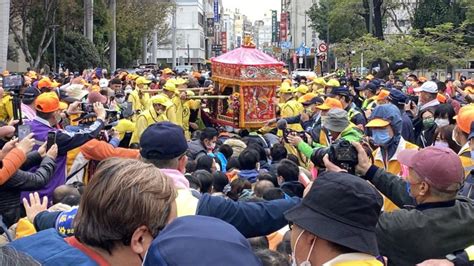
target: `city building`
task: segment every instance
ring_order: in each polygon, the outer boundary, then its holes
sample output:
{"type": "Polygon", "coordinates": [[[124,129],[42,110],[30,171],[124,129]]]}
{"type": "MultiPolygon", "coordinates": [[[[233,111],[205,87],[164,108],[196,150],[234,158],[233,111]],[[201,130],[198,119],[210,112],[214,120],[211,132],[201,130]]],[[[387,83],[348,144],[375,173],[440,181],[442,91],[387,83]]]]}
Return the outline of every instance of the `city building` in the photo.
{"type": "Polygon", "coordinates": [[[412,22],[414,18],[414,13],[416,8],[419,1],[415,0],[394,0],[398,2],[397,8],[392,10],[387,10],[386,17],[387,15],[387,22],[386,26],[384,30],[384,35],[387,36],[393,35],[408,34],[412,29],[412,22]]]}
{"type": "MultiPolygon", "coordinates": [[[[226,38],[226,50],[228,51],[232,50],[236,48],[235,27],[235,11],[230,9],[225,9],[222,18],[222,23],[223,25],[222,32],[225,32],[225,34],[221,34],[221,37],[225,36],[226,38]]],[[[221,45],[223,42],[222,41],[221,39],[221,45]]]]}
{"type": "MultiPolygon", "coordinates": [[[[291,48],[294,49],[300,47],[302,43],[309,47],[315,47],[319,44],[319,40],[316,33],[310,26],[311,22],[309,16],[306,14],[313,4],[317,4],[320,2],[317,0],[282,0],[282,13],[286,13],[282,17],[286,17],[287,31],[288,29],[286,41],[291,41],[291,48]]],[[[285,21],[281,22],[285,24],[285,21]]]]}
{"type": "Polygon", "coordinates": [[[262,50],[263,50],[268,47],[272,47],[272,11],[270,10],[266,12],[265,12],[262,20],[259,20],[254,23],[254,28],[255,26],[256,33],[254,38],[258,48],[262,50]]]}

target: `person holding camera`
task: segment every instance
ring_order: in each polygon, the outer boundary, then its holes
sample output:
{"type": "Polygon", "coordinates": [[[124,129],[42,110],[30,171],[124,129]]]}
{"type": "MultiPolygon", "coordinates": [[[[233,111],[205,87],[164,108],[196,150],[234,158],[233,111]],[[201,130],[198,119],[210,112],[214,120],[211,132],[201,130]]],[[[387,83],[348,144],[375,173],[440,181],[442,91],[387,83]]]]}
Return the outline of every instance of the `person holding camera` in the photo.
{"type": "Polygon", "coordinates": [[[96,121],[82,131],[74,133],[61,131],[56,126],[61,120],[61,110],[63,107],[55,93],[51,92],[49,93],[44,93],[38,96],[35,102],[35,108],[38,116],[33,120],[26,123],[30,127],[36,141],[40,143],[46,142],[48,138],[49,132],[55,132],[55,142],[58,146],[58,155],[56,159],[56,170],[54,174],[47,184],[39,192],[40,196],[47,196],[52,199],[52,194],[55,188],[66,183],[66,161],[68,152],[76,148],[81,146],[88,141],[98,137],[101,130],[103,129],[106,118],[106,111],[101,103],[96,103],[92,106],[97,117],[96,121]]]}
{"type": "MultiPolygon", "coordinates": [[[[326,115],[322,117],[322,124],[323,128],[321,131],[326,133],[328,146],[337,140],[342,139],[349,141],[354,141],[358,142],[362,140],[363,136],[362,131],[353,124],[349,122],[348,115],[346,111],[339,108],[335,108],[330,110],[326,115]]],[[[296,147],[305,157],[310,158],[314,151],[313,147],[311,145],[311,140],[307,143],[303,141],[301,137],[293,135],[288,135],[288,141],[296,147]]],[[[320,143],[315,143],[316,149],[321,148],[326,146],[320,143]]]]}
{"type": "MultiPolygon", "coordinates": [[[[358,164],[355,169],[358,175],[372,183],[381,193],[385,195],[398,206],[405,208],[382,213],[377,224],[376,233],[378,245],[381,255],[387,256],[389,265],[414,265],[432,258],[442,258],[456,250],[461,250],[470,245],[474,242],[474,207],[471,201],[464,197],[457,195],[464,180],[464,173],[460,158],[455,152],[448,148],[428,147],[422,150],[408,149],[400,151],[397,157],[400,162],[408,168],[408,176],[404,179],[372,164],[361,145],[357,143],[352,143],[358,152],[358,164]]],[[[345,171],[332,163],[326,157],[324,161],[327,169],[334,172],[345,171]]]]}
{"type": "MultiPolygon", "coordinates": [[[[417,149],[417,146],[407,141],[401,136],[402,126],[402,120],[400,111],[395,105],[391,104],[378,105],[373,111],[371,119],[365,128],[372,130],[372,141],[379,147],[373,152],[374,162],[376,166],[384,169],[391,174],[402,175],[402,167],[397,158],[400,151],[407,149],[417,149]]],[[[399,208],[385,197],[384,207],[384,211],[392,211],[399,208]]]]}

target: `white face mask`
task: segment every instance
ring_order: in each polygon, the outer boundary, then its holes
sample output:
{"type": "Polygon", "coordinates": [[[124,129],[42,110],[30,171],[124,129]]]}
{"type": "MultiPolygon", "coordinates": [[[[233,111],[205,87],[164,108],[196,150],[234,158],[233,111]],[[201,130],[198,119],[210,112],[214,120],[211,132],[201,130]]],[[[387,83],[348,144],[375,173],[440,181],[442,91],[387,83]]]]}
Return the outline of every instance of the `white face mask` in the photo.
{"type": "Polygon", "coordinates": [[[117,103],[123,103],[125,101],[125,97],[117,97],[116,99],[117,103]]]}
{"type": "Polygon", "coordinates": [[[438,118],[440,119],[435,119],[435,122],[436,124],[439,128],[442,127],[449,125],[449,121],[448,119],[444,119],[438,118]]]}
{"type": "Polygon", "coordinates": [[[216,143],[211,143],[210,145],[206,145],[206,147],[209,151],[213,151],[215,149],[216,145],[216,143]]]}
{"type": "Polygon", "coordinates": [[[435,147],[442,148],[449,148],[449,144],[447,142],[443,141],[436,141],[434,145],[435,147]]]}
{"type": "MultiPolygon", "coordinates": [[[[302,235],[305,231],[306,230],[302,230],[300,234],[298,236],[295,242],[295,246],[292,249],[292,266],[298,266],[298,265],[296,261],[295,251],[299,240],[302,235]]],[[[311,266],[311,264],[309,261],[309,259],[310,257],[316,241],[317,240],[313,241],[312,245],[305,261],[299,264],[301,266],[311,266]]]]}

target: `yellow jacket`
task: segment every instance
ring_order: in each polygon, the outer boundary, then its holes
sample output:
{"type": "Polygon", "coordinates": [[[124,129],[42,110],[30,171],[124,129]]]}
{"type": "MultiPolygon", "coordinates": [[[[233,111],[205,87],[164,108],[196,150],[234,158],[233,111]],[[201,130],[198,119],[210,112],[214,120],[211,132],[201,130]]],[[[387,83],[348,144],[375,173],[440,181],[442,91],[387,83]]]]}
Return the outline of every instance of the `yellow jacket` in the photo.
{"type": "Polygon", "coordinates": [[[148,93],[144,93],[142,97],[140,99],[139,94],[139,89],[137,88],[135,88],[135,90],[131,92],[128,98],[128,102],[131,102],[132,104],[132,110],[134,111],[139,110],[142,112],[146,110],[150,107],[150,97],[148,93]]]}
{"type": "MultiPolygon", "coordinates": [[[[303,105],[296,100],[292,99],[281,105],[281,117],[284,118],[296,116],[300,114],[301,114],[304,109],[303,105]]],[[[299,124],[292,124],[288,125],[288,129],[289,128],[296,131],[303,131],[303,130],[302,126],[298,123],[299,124]]]]}
{"type": "Polygon", "coordinates": [[[132,137],[130,143],[139,143],[140,138],[142,134],[146,129],[149,125],[159,122],[168,121],[167,117],[165,113],[158,115],[154,109],[155,108],[149,108],[149,109],[143,112],[138,116],[136,121],[134,133],[133,132],[132,137]]]}
{"type": "Polygon", "coordinates": [[[179,96],[180,95],[175,95],[171,100],[176,109],[176,122],[172,122],[184,128],[183,125],[183,104],[179,96]]]}
{"type": "Polygon", "coordinates": [[[463,176],[467,177],[469,175],[470,171],[470,170],[474,168],[474,160],[471,159],[471,152],[469,144],[469,142],[462,147],[458,154],[460,158],[462,165],[464,169],[465,175],[463,176]]]}
{"type": "MultiPolygon", "coordinates": [[[[380,148],[378,148],[373,152],[374,160],[374,165],[380,168],[382,168],[386,171],[392,174],[400,176],[402,171],[401,166],[397,159],[397,155],[401,150],[410,149],[418,149],[418,146],[407,141],[401,138],[399,144],[395,153],[393,157],[388,160],[388,165],[385,165],[382,154],[380,148]]],[[[399,209],[393,202],[388,199],[389,198],[384,197],[384,205],[383,207],[384,211],[389,212],[399,209]]]]}
{"type": "Polygon", "coordinates": [[[0,121],[4,121],[8,123],[13,117],[13,111],[12,96],[8,94],[4,94],[3,98],[0,101],[0,121]]]}

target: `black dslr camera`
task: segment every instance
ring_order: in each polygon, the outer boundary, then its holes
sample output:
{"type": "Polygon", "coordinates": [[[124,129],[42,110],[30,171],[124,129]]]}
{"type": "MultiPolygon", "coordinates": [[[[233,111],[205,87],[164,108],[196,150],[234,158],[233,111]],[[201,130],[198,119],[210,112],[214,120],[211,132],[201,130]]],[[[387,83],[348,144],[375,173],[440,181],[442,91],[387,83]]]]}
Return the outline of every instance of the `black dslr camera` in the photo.
{"type": "Polygon", "coordinates": [[[286,128],[283,132],[285,140],[288,142],[288,137],[289,135],[294,136],[299,136],[303,141],[307,143],[308,141],[307,137],[304,131],[300,132],[290,129],[286,128]]]}
{"type": "Polygon", "coordinates": [[[325,168],[323,157],[328,153],[329,160],[336,165],[346,170],[351,174],[355,174],[355,167],[358,163],[358,153],[354,146],[348,141],[343,139],[339,139],[326,148],[320,148],[314,151],[310,159],[314,165],[320,168],[325,168]]]}

